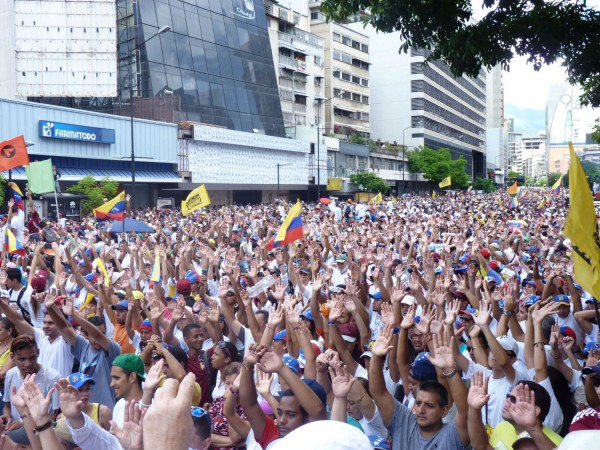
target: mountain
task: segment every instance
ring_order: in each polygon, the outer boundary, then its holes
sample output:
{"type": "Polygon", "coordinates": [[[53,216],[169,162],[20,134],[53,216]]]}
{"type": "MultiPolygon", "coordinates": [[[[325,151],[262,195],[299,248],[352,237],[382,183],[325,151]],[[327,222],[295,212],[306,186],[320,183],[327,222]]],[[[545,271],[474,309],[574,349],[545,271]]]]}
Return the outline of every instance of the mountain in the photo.
{"type": "Polygon", "coordinates": [[[546,128],[545,121],[545,110],[541,110],[525,108],[513,105],[505,105],[505,118],[514,118],[514,131],[527,134],[534,133],[544,132],[546,128]]]}

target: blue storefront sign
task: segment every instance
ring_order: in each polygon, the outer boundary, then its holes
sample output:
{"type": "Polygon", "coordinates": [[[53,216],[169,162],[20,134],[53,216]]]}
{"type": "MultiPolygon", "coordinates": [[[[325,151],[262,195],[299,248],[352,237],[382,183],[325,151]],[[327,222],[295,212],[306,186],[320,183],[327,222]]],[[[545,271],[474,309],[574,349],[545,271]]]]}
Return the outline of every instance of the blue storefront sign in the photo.
{"type": "Polygon", "coordinates": [[[39,136],[47,138],[71,140],[83,142],[110,144],[115,143],[115,129],[110,129],[98,128],[43,120],[39,120],[39,136]]]}

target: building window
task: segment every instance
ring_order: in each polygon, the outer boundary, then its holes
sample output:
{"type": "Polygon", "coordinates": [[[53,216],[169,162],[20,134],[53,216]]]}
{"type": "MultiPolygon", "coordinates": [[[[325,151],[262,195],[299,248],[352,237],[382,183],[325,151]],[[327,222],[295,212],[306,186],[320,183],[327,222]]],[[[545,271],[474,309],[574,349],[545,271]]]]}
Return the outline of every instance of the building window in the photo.
{"type": "Polygon", "coordinates": [[[369,104],[369,97],[364,95],[362,97],[362,103],[367,104],[369,104]]]}
{"type": "Polygon", "coordinates": [[[369,51],[368,45],[364,44],[361,44],[361,51],[366,52],[364,53],[368,53],[369,51]]]}
{"type": "Polygon", "coordinates": [[[357,76],[352,76],[352,82],[358,84],[360,84],[361,78],[357,76]]]}
{"type": "Polygon", "coordinates": [[[362,101],[361,100],[361,95],[356,93],[353,93],[352,96],[352,100],[358,102],[362,101]]]}
{"type": "Polygon", "coordinates": [[[342,42],[344,45],[351,46],[351,39],[349,37],[343,36],[342,37],[342,42]]]}
{"type": "Polygon", "coordinates": [[[342,80],[347,81],[351,81],[351,75],[348,73],[342,72],[341,76],[342,78],[342,80]]]}
{"type": "Polygon", "coordinates": [[[369,86],[368,81],[368,79],[364,79],[364,77],[361,81],[361,85],[364,86],[368,87],[369,86]]]}
{"type": "Polygon", "coordinates": [[[341,71],[338,69],[334,69],[332,74],[333,76],[333,77],[337,78],[341,78],[341,71]]]}
{"type": "Polygon", "coordinates": [[[294,24],[299,24],[300,22],[301,17],[299,13],[294,12],[293,17],[294,24]]]}
{"type": "Polygon", "coordinates": [[[333,40],[336,42],[341,42],[341,35],[337,33],[333,33],[333,40]]]}

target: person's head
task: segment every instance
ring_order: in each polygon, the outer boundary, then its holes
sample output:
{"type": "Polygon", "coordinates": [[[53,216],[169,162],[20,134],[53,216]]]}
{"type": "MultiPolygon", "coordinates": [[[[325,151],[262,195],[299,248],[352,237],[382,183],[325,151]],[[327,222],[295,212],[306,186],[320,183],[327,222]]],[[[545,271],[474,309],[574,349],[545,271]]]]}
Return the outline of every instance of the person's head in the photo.
{"type": "MultiPolygon", "coordinates": [[[[95,326],[102,334],[106,335],[106,324],[104,318],[99,316],[91,316],[88,320],[91,324],[95,326]]],[[[95,350],[100,350],[101,346],[96,339],[89,335],[86,331],[82,329],[82,336],[87,339],[91,346],[95,350]]]]}
{"type": "Polygon", "coordinates": [[[371,295],[372,301],[372,307],[373,311],[378,312],[380,312],[382,307],[383,299],[381,292],[377,292],[376,294],[371,295]]]}
{"type": "Polygon", "coordinates": [[[199,351],[202,349],[203,339],[203,335],[202,330],[200,326],[196,324],[188,324],[182,329],[184,341],[190,350],[199,351]]]}
{"type": "Polygon", "coordinates": [[[288,389],[280,393],[280,400],[276,411],[277,427],[280,437],[284,437],[291,432],[303,425],[309,422],[309,418],[308,413],[301,407],[300,403],[293,393],[293,391],[288,389]]]}
{"type": "Polygon", "coordinates": [[[539,423],[543,423],[550,409],[551,402],[551,398],[545,388],[535,382],[526,380],[520,380],[507,396],[504,405],[502,416],[504,420],[511,422],[514,420],[510,409],[510,405],[516,403],[518,399],[518,390],[520,384],[522,387],[526,387],[535,394],[536,415],[539,423]]]}
{"type": "Polygon", "coordinates": [[[407,314],[410,309],[411,306],[416,303],[416,298],[412,296],[408,295],[406,295],[401,301],[400,307],[401,309],[401,313],[403,317],[407,314]]]}
{"type": "Polygon", "coordinates": [[[571,311],[571,306],[570,301],[568,295],[561,294],[554,297],[553,302],[558,303],[559,305],[557,312],[558,317],[562,319],[566,318],[570,315],[571,311]]]}
{"type": "Polygon", "coordinates": [[[142,382],[145,378],[144,369],[144,364],[139,355],[133,354],[121,354],[113,361],[113,365],[111,369],[111,387],[114,391],[117,399],[123,398],[128,400],[137,394],[141,393],[142,389],[142,382]]]}
{"type": "MultiPolygon", "coordinates": [[[[498,342],[506,353],[512,365],[516,361],[519,349],[517,344],[515,340],[510,336],[504,335],[497,338],[498,342]]],[[[496,359],[492,351],[488,352],[488,365],[491,370],[502,370],[496,359]]]]}
{"type": "Polygon", "coordinates": [[[255,314],[256,319],[260,329],[264,331],[268,322],[269,314],[269,312],[265,310],[257,310],[255,314]]]}
{"type": "Polygon", "coordinates": [[[241,358],[239,352],[236,347],[233,343],[224,341],[220,341],[214,346],[211,361],[213,367],[218,370],[222,370],[232,362],[240,362],[241,358]]]}
{"type": "Polygon", "coordinates": [[[25,335],[21,335],[13,340],[10,347],[11,354],[11,358],[15,366],[17,366],[22,377],[36,373],[40,367],[37,361],[39,353],[35,339],[33,336],[25,335]]]}
{"type": "Polygon", "coordinates": [[[77,389],[80,395],[80,399],[84,408],[87,405],[91,396],[92,390],[92,385],[95,385],[95,382],[92,377],[91,377],[86,374],[78,372],[75,372],[67,377],[68,382],[77,389]]]}
{"type": "Polygon", "coordinates": [[[419,428],[423,431],[432,431],[441,427],[443,418],[447,415],[449,409],[448,402],[448,393],[444,386],[436,381],[425,381],[417,388],[415,396],[414,411],[419,428]]]}
{"type": "Polygon", "coordinates": [[[416,327],[412,327],[409,331],[409,338],[415,351],[419,353],[425,351],[426,344],[425,340],[426,336],[417,330],[416,327]]]}
{"type": "Polygon", "coordinates": [[[208,450],[211,445],[211,439],[212,427],[210,418],[208,413],[209,412],[200,407],[192,407],[191,411],[194,427],[190,442],[190,448],[197,450],[208,450]]]}
{"type": "Polygon", "coordinates": [[[287,335],[286,330],[282,330],[274,335],[273,342],[273,349],[278,356],[283,357],[287,352],[287,335]]]}
{"type": "Polygon", "coordinates": [[[228,389],[233,385],[235,380],[238,376],[241,370],[241,366],[242,366],[240,362],[231,362],[223,371],[223,377],[226,389],[228,389]]]}
{"type": "MultiPolygon", "coordinates": [[[[188,366],[188,357],[186,353],[179,347],[175,346],[171,346],[167,349],[171,354],[187,372],[188,366]]],[[[166,378],[173,378],[172,369],[169,365],[166,359],[162,358],[162,356],[159,356],[155,359],[153,354],[153,364],[161,359],[165,360],[164,361],[163,366],[163,373],[166,378]]]]}
{"type": "Polygon", "coordinates": [[[7,270],[7,276],[6,285],[8,289],[19,289],[22,285],[22,273],[20,269],[16,268],[12,268],[7,270]]]}
{"type": "Polygon", "coordinates": [[[8,339],[17,337],[18,333],[14,325],[9,319],[5,317],[0,317],[0,343],[4,343],[8,339]]]}
{"type": "Polygon", "coordinates": [[[117,304],[112,306],[111,308],[115,311],[116,320],[119,325],[125,325],[127,315],[128,311],[128,301],[126,300],[122,300],[117,303],[117,304]]]}
{"type": "Polygon", "coordinates": [[[139,327],[139,331],[140,339],[143,343],[147,343],[150,339],[152,335],[152,326],[150,321],[148,320],[143,320],[139,327]]]}

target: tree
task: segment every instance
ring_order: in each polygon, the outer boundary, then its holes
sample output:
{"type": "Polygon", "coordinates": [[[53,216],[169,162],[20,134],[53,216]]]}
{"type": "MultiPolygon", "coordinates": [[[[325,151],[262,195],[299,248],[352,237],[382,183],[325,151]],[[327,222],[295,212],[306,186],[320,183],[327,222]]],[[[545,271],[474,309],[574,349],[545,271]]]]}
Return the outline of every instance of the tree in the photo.
{"type": "Polygon", "coordinates": [[[361,189],[372,192],[380,192],[384,194],[388,192],[390,188],[390,186],[386,184],[384,180],[375,174],[371,172],[361,172],[357,174],[351,175],[350,180],[353,184],[357,186],[361,189]]]}
{"type": "Polygon", "coordinates": [[[548,178],[546,177],[541,177],[536,181],[535,186],[540,187],[544,187],[548,185],[548,178]]]}
{"type": "Polygon", "coordinates": [[[526,178],[525,176],[525,185],[528,186],[534,186],[535,183],[535,179],[536,178],[527,176],[526,178]]]}
{"type": "Polygon", "coordinates": [[[116,196],[118,188],[118,182],[107,177],[103,178],[100,182],[96,182],[93,176],[87,175],[77,183],[66,190],[69,192],[86,195],[89,197],[81,202],[82,214],[88,214],[94,209],[105,203],[104,199],[106,198],[110,200],[116,196]]]}
{"type": "Polygon", "coordinates": [[[472,185],[473,189],[476,190],[481,190],[487,193],[495,192],[496,188],[492,179],[488,179],[476,177],[472,185]]]}
{"type": "Polygon", "coordinates": [[[409,168],[412,173],[422,173],[425,178],[432,182],[438,183],[450,175],[452,182],[452,187],[467,188],[469,177],[465,170],[466,161],[461,156],[459,159],[453,160],[449,149],[442,149],[434,150],[424,147],[420,149],[409,153],[409,168]]]}
{"type": "Polygon", "coordinates": [[[511,170],[509,170],[508,173],[508,177],[511,178],[516,178],[521,176],[522,175],[518,172],[511,170]]]}
{"type": "Polygon", "coordinates": [[[600,49],[597,43],[597,35],[600,28],[600,12],[596,11],[594,5],[587,5],[585,1],[504,0],[500,2],[485,0],[479,4],[461,0],[441,2],[413,0],[325,0],[320,8],[330,19],[339,22],[349,22],[359,14],[363,23],[371,25],[380,32],[399,31],[402,37],[400,51],[408,52],[411,48],[426,49],[428,60],[442,60],[448,64],[455,75],[477,76],[481,68],[491,68],[497,65],[507,68],[514,56],[527,56],[534,69],[539,70],[542,65],[561,61],[567,72],[570,83],[583,86],[582,101],[593,106],[600,106],[600,49]],[[474,10],[482,5],[486,13],[482,19],[475,21],[474,10]]]}
{"type": "MultiPolygon", "coordinates": [[[[561,176],[561,173],[556,172],[552,172],[551,174],[550,172],[547,178],[547,186],[552,187],[561,176]]],[[[563,180],[564,182],[564,177],[563,180]]]]}
{"type": "Polygon", "coordinates": [[[0,173],[0,204],[3,204],[5,200],[6,196],[7,186],[7,181],[4,177],[2,173],[0,173]]]}

